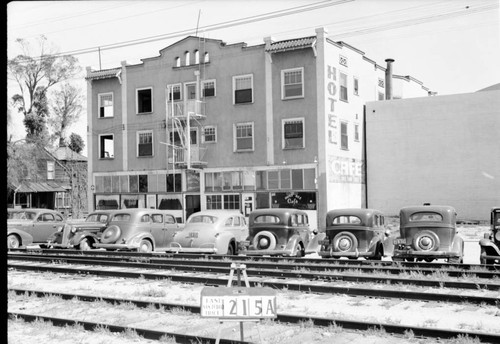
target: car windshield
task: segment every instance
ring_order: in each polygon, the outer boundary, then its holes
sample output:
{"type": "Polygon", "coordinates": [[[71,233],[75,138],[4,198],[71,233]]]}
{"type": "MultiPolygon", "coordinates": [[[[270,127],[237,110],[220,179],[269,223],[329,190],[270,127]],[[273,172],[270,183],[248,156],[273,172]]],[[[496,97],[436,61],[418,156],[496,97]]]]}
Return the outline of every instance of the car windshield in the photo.
{"type": "Polygon", "coordinates": [[[260,224],[277,224],[280,222],[280,218],[278,216],[270,215],[261,215],[256,217],[255,216],[254,222],[260,224]]]}
{"type": "Polygon", "coordinates": [[[12,219],[21,219],[34,220],[36,217],[36,213],[32,212],[24,211],[20,211],[18,212],[13,212],[9,214],[9,218],[12,219]]]}
{"type": "Polygon", "coordinates": [[[208,215],[197,215],[190,218],[189,223],[208,223],[212,224],[216,222],[217,221],[217,217],[208,215]]]}
{"type": "Polygon", "coordinates": [[[409,218],[410,223],[411,222],[427,222],[425,221],[439,222],[443,221],[443,219],[442,215],[434,212],[416,212],[418,213],[413,213],[409,218]]]}
{"type": "Polygon", "coordinates": [[[88,222],[97,222],[106,223],[108,219],[108,215],[106,214],[90,214],[86,219],[85,221],[88,222]]]}
{"type": "Polygon", "coordinates": [[[334,218],[332,222],[333,225],[344,224],[361,224],[361,220],[359,217],[350,215],[342,215],[334,218]]]}
{"type": "Polygon", "coordinates": [[[131,217],[130,214],[115,214],[111,221],[112,222],[129,221],[131,217]]]}

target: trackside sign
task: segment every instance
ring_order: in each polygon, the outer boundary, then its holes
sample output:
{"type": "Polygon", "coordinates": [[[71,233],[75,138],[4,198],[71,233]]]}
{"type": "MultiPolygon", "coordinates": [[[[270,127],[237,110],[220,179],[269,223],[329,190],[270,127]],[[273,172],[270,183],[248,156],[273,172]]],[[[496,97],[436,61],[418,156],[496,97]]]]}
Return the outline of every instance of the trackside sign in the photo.
{"type": "Polygon", "coordinates": [[[277,318],[276,291],[270,288],[263,287],[259,288],[233,287],[204,287],[201,293],[201,317],[214,317],[222,319],[248,319],[277,318]]]}

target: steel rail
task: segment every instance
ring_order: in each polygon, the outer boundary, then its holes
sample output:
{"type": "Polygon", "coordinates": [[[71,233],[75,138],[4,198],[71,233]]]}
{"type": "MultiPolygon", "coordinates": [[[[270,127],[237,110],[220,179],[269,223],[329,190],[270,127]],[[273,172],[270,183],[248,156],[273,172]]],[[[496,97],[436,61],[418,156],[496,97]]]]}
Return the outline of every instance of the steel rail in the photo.
{"type": "MultiPolygon", "coordinates": [[[[239,259],[243,256],[229,256],[233,262],[245,263],[248,268],[259,268],[289,270],[297,270],[301,268],[312,271],[323,271],[332,270],[343,271],[356,269],[362,272],[380,272],[390,274],[412,273],[412,272],[424,275],[431,275],[436,273],[445,274],[450,277],[475,277],[485,279],[500,279],[500,270],[480,271],[471,268],[465,269],[459,269],[445,265],[442,267],[434,267],[430,264],[424,267],[402,266],[396,263],[389,265],[374,261],[357,261],[363,264],[344,264],[342,260],[333,260],[326,261],[317,259],[312,262],[304,262],[300,260],[288,264],[288,259],[281,259],[279,263],[262,261],[248,261],[245,259],[239,259]]],[[[155,263],[160,264],[166,262],[173,264],[191,265],[195,264],[199,261],[212,261],[211,266],[227,266],[227,260],[209,259],[198,255],[197,259],[191,255],[186,258],[181,258],[175,255],[171,256],[159,257],[149,254],[134,254],[130,255],[131,252],[122,252],[109,255],[109,251],[106,255],[88,254],[83,254],[89,259],[102,259],[103,256],[110,260],[119,261],[127,258],[131,261],[155,263]]],[[[72,257],[78,257],[83,255],[73,250],[71,252],[43,253],[44,256],[51,257],[61,256],[72,257]]]]}
{"type": "MultiPolygon", "coordinates": [[[[276,320],[282,323],[297,324],[305,322],[312,321],[315,326],[322,327],[327,327],[333,325],[339,326],[345,329],[366,331],[375,328],[384,329],[386,333],[402,335],[411,331],[414,336],[430,338],[454,338],[460,336],[467,336],[471,338],[476,338],[485,343],[496,343],[500,342],[500,334],[472,331],[453,330],[389,324],[333,318],[302,316],[278,313],[276,320]]],[[[40,297],[52,296],[59,297],[65,300],[71,300],[75,299],[87,302],[103,301],[112,304],[132,304],[140,308],[154,307],[157,309],[163,309],[167,310],[178,309],[184,310],[196,314],[200,314],[200,307],[198,306],[170,303],[165,303],[127,299],[122,299],[98,296],[41,291],[26,289],[9,288],[8,291],[13,292],[19,295],[25,294],[40,297]]]]}
{"type": "MultiPolygon", "coordinates": [[[[290,271],[285,271],[273,269],[247,269],[247,275],[252,276],[282,278],[296,278],[314,280],[335,281],[358,282],[410,285],[428,287],[442,287],[460,289],[475,289],[500,290],[500,283],[486,283],[459,281],[450,281],[410,278],[400,278],[380,276],[372,276],[348,274],[334,274],[327,271],[317,272],[297,271],[297,269],[290,271]]],[[[175,264],[164,263],[156,264],[148,262],[130,261],[103,259],[90,259],[77,256],[68,257],[54,256],[17,255],[9,254],[8,259],[39,261],[60,261],[69,264],[102,265],[154,269],[166,269],[188,271],[207,272],[223,274],[229,274],[230,268],[230,262],[224,262],[226,266],[222,267],[214,267],[213,261],[196,261],[197,265],[175,264]]]]}
{"type": "MultiPolygon", "coordinates": [[[[466,302],[477,304],[483,304],[496,305],[500,303],[500,297],[477,296],[424,292],[402,290],[352,287],[348,286],[343,287],[326,285],[324,281],[320,281],[316,284],[310,284],[298,283],[291,281],[268,281],[261,279],[248,281],[251,286],[266,286],[274,288],[304,292],[331,294],[341,294],[370,297],[376,297],[405,299],[427,301],[438,301],[459,303],[466,302]]],[[[170,271],[165,270],[153,272],[149,269],[134,269],[137,271],[125,271],[122,269],[117,270],[98,268],[86,268],[79,266],[74,266],[64,267],[52,264],[32,263],[28,265],[20,263],[7,262],[7,269],[14,269],[30,271],[46,271],[58,273],[80,274],[128,278],[141,278],[154,280],[163,279],[167,279],[175,282],[186,283],[192,283],[218,286],[227,284],[226,276],[217,278],[204,276],[180,275],[175,275],[170,271]]]]}
{"type": "MultiPolygon", "coordinates": [[[[78,325],[82,326],[85,330],[92,331],[103,327],[114,333],[119,332],[135,331],[139,335],[146,339],[159,340],[165,336],[174,337],[176,343],[183,343],[187,344],[198,343],[216,343],[216,338],[197,336],[192,336],[192,335],[158,331],[140,328],[115,325],[110,324],[84,321],[71,319],[52,317],[22,313],[7,312],[8,318],[19,318],[29,322],[40,320],[47,322],[51,322],[54,326],[62,327],[78,325]]],[[[251,342],[228,339],[221,338],[219,343],[232,344],[250,344],[251,342]]]]}

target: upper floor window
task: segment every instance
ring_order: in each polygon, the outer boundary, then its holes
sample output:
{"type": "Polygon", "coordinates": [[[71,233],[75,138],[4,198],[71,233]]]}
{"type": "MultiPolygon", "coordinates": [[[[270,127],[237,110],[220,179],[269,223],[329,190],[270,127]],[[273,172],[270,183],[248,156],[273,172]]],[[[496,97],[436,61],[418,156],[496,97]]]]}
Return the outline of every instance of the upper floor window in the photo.
{"type": "Polygon", "coordinates": [[[303,68],[294,68],[296,69],[282,70],[281,74],[282,88],[282,99],[291,99],[305,96],[304,95],[303,68]]]}
{"type": "Polygon", "coordinates": [[[282,145],[283,149],[304,148],[304,119],[300,118],[301,119],[291,119],[282,121],[283,125],[283,138],[282,145]]]}
{"type": "Polygon", "coordinates": [[[354,127],[354,141],[358,142],[360,141],[359,130],[359,124],[355,124],[354,127]]]}
{"type": "Polygon", "coordinates": [[[113,117],[113,93],[105,93],[103,94],[99,94],[98,96],[99,118],[109,117],[113,117]]]}
{"type": "Polygon", "coordinates": [[[341,122],[340,128],[341,130],[341,149],[346,150],[348,150],[348,124],[345,122],[341,122]]]}
{"type": "Polygon", "coordinates": [[[253,75],[245,75],[237,76],[233,77],[233,104],[249,103],[253,103],[253,75]]]}
{"type": "Polygon", "coordinates": [[[216,94],[216,84],[215,80],[206,80],[202,82],[202,87],[203,97],[208,97],[215,96],[216,94]]]}
{"type": "Polygon", "coordinates": [[[99,158],[101,159],[114,158],[114,138],[113,134],[105,134],[103,135],[99,135],[99,158]]]}
{"type": "Polygon", "coordinates": [[[253,122],[251,123],[239,123],[234,125],[234,151],[254,151],[254,126],[253,122]]]}
{"type": "Polygon", "coordinates": [[[186,51],[184,55],[185,57],[185,66],[189,66],[190,64],[190,52],[188,51],[186,51]]]}
{"type": "Polygon", "coordinates": [[[204,57],[204,63],[208,63],[210,61],[209,54],[208,52],[205,52],[204,57]]]}
{"type": "Polygon", "coordinates": [[[137,132],[137,156],[141,157],[148,156],[153,156],[153,132],[151,131],[141,131],[137,132]]]}
{"type": "Polygon", "coordinates": [[[51,180],[55,179],[55,165],[54,161],[47,161],[47,180],[51,180]]]}
{"type": "Polygon", "coordinates": [[[181,59],[180,57],[176,57],[175,60],[175,67],[180,67],[181,65],[181,59]]]}
{"type": "Polygon", "coordinates": [[[181,100],[181,84],[174,84],[172,85],[167,85],[168,98],[170,102],[171,101],[173,96],[174,101],[177,100],[181,100]]]}
{"type": "Polygon", "coordinates": [[[340,100],[346,101],[347,103],[348,99],[348,90],[347,75],[341,72],[340,73],[340,100]]]}
{"type": "Polygon", "coordinates": [[[137,114],[147,113],[151,113],[153,110],[152,88],[150,87],[148,88],[137,89],[136,102],[137,109],[137,114]]]}
{"type": "Polygon", "coordinates": [[[203,129],[203,135],[202,137],[203,143],[213,143],[217,142],[217,131],[215,126],[205,126],[203,129]]]}
{"type": "Polygon", "coordinates": [[[195,64],[199,64],[200,62],[199,50],[195,50],[194,54],[195,60],[195,64]]]}
{"type": "Polygon", "coordinates": [[[353,91],[354,95],[359,95],[359,79],[356,77],[354,77],[353,80],[353,91]]]}

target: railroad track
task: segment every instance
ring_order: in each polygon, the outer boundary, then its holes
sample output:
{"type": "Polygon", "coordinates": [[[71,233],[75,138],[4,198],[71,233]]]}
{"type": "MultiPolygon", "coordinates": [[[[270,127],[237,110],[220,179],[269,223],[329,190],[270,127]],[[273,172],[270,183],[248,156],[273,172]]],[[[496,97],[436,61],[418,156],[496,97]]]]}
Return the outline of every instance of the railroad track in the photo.
{"type": "MultiPolygon", "coordinates": [[[[415,337],[428,338],[455,338],[459,336],[465,336],[478,339],[484,343],[500,343],[500,334],[496,334],[474,331],[462,331],[400,325],[348,320],[331,318],[304,316],[298,316],[286,314],[278,314],[276,319],[278,323],[297,324],[308,322],[318,327],[338,326],[350,330],[366,330],[377,328],[393,335],[403,335],[411,330],[415,337]]],[[[41,320],[50,321],[57,326],[63,326],[80,324],[87,330],[93,330],[100,327],[106,327],[112,332],[126,332],[132,330],[147,339],[159,339],[165,336],[173,337],[179,343],[205,342],[214,343],[217,339],[209,337],[204,337],[152,330],[92,322],[88,322],[72,319],[48,317],[30,314],[9,312],[8,317],[22,318],[28,321],[41,320]]],[[[137,307],[142,308],[152,307],[165,310],[181,309],[194,314],[200,314],[200,307],[191,305],[182,305],[175,303],[160,303],[137,300],[112,298],[107,297],[67,293],[40,291],[29,289],[13,289],[9,288],[8,291],[20,295],[29,295],[39,297],[55,296],[65,300],[77,300],[85,302],[104,302],[115,305],[120,304],[132,304],[137,307]]],[[[220,343],[248,343],[248,342],[221,338],[220,343]]]]}
{"type": "MultiPolygon", "coordinates": [[[[497,292],[492,295],[467,295],[463,293],[418,291],[405,290],[398,286],[405,285],[440,288],[496,291],[500,290],[500,281],[496,274],[490,283],[461,281],[418,279],[413,275],[402,278],[379,276],[368,276],[364,274],[332,273],[328,271],[332,266],[323,266],[321,271],[305,271],[309,269],[318,268],[317,264],[292,264],[284,265],[259,261],[245,261],[251,286],[266,286],[274,288],[307,292],[349,295],[431,301],[460,302],[495,305],[500,304],[500,297],[497,292]],[[370,283],[369,288],[349,285],[334,285],[334,282],[343,282],[370,283]],[[382,288],[373,287],[373,283],[384,286],[382,288]],[[389,288],[390,285],[397,285],[393,288],[389,288]]],[[[29,254],[8,252],[8,267],[18,270],[49,271],[60,273],[74,273],[92,275],[153,279],[163,278],[178,282],[211,285],[226,285],[232,261],[227,260],[199,259],[158,258],[150,256],[138,255],[100,256],[64,253],[64,254],[33,253],[29,254]]],[[[234,256],[236,261],[241,256],[234,256]]],[[[371,270],[377,270],[374,265],[371,270]]],[[[494,274],[498,272],[484,272],[494,274]]]]}

